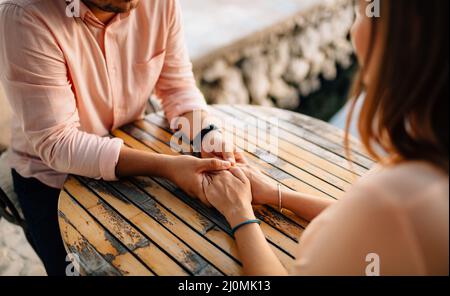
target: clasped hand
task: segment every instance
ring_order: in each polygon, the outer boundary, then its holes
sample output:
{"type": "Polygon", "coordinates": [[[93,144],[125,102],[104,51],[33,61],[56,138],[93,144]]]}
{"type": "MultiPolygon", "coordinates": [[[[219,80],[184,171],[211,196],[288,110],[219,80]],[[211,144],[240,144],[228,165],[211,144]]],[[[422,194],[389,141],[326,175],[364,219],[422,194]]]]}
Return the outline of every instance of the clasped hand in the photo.
{"type": "Polygon", "coordinates": [[[275,182],[268,177],[264,175],[256,168],[250,166],[242,156],[237,157],[238,161],[234,166],[229,162],[216,158],[202,159],[198,159],[191,156],[178,156],[173,159],[175,161],[168,162],[166,169],[170,172],[170,179],[173,181],[189,195],[199,198],[207,206],[214,207],[225,216],[232,227],[246,220],[254,219],[252,204],[257,205],[273,203],[277,190],[277,186],[275,182]]]}
{"type": "Polygon", "coordinates": [[[277,185],[269,178],[263,175],[258,169],[247,164],[244,159],[244,161],[226,170],[212,172],[208,172],[203,175],[203,195],[209,205],[214,207],[223,214],[231,226],[233,227],[247,220],[255,219],[252,204],[257,205],[270,203],[277,190],[277,185]]]}
{"type": "Polygon", "coordinates": [[[199,159],[189,156],[180,156],[176,157],[176,162],[169,162],[169,167],[164,168],[169,171],[169,179],[173,180],[178,186],[191,196],[199,198],[202,202],[208,206],[213,206],[226,217],[231,226],[235,225],[249,219],[254,219],[252,204],[272,204],[277,191],[277,186],[275,182],[263,174],[256,168],[249,165],[243,155],[234,149],[227,153],[227,144],[219,134],[213,135],[219,138],[218,142],[224,150],[210,153],[202,152],[203,159],[199,159]],[[173,168],[170,164],[174,164],[173,168]]]}

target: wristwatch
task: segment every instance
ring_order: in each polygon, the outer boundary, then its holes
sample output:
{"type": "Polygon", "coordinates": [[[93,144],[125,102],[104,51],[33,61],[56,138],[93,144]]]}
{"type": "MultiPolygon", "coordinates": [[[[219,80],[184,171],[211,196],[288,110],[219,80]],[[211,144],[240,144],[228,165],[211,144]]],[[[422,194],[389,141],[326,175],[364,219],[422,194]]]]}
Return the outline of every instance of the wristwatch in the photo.
{"type": "Polygon", "coordinates": [[[201,158],[202,144],[203,139],[210,133],[214,131],[220,131],[220,128],[213,124],[211,124],[201,130],[194,139],[190,143],[194,149],[193,155],[196,157],[201,158]]]}

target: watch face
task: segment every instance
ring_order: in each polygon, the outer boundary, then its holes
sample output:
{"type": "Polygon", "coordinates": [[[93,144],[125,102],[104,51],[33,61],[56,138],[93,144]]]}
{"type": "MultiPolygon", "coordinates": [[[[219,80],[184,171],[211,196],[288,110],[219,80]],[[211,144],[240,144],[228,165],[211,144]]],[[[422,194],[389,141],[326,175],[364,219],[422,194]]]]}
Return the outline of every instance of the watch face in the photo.
{"type": "Polygon", "coordinates": [[[216,126],[217,125],[211,124],[205,128],[200,131],[195,138],[191,141],[191,145],[193,146],[194,150],[194,156],[200,157],[201,155],[201,153],[202,147],[201,147],[203,139],[211,132],[216,131],[216,130],[219,131],[221,130],[216,126]]]}

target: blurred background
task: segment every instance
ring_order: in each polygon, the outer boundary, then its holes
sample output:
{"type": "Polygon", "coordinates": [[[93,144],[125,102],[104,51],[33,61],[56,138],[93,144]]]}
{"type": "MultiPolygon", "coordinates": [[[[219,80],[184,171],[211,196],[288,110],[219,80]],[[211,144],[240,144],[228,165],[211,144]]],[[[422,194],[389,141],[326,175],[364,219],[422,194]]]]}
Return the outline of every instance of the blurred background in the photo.
{"type": "Polygon", "coordinates": [[[354,65],[353,50],[349,37],[349,31],[354,18],[353,1],[343,0],[285,0],[281,1],[269,0],[216,0],[212,1],[196,0],[182,0],[187,43],[192,59],[197,80],[209,103],[230,104],[248,104],[267,105],[296,111],[325,120],[330,120],[345,102],[350,81],[355,69],[354,65]]]}
{"type": "MultiPolygon", "coordinates": [[[[349,32],[354,17],[353,0],[181,0],[184,17],[186,41],[193,62],[196,79],[208,102],[220,104],[252,104],[278,107],[291,110],[329,121],[342,128],[345,111],[341,111],[346,102],[351,81],[356,68],[349,32]]],[[[21,229],[0,218],[0,275],[41,275],[46,274],[37,257],[27,243],[21,229]]],[[[9,144],[9,123],[12,116],[8,105],[0,86],[0,155],[6,150],[9,144]]],[[[12,195],[12,186],[3,153],[0,157],[0,187],[12,195]]]]}

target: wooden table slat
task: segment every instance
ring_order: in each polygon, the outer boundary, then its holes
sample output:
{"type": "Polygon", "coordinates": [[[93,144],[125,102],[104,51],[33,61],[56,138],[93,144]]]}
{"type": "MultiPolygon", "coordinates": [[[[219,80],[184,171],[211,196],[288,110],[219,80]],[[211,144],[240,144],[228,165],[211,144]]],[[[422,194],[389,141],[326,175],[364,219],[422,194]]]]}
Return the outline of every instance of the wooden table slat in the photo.
{"type": "MultiPolygon", "coordinates": [[[[256,111],[255,110],[259,109],[269,113],[280,117],[284,121],[291,123],[295,125],[299,128],[305,129],[313,133],[317,134],[318,130],[322,133],[320,134],[331,141],[344,147],[342,140],[345,136],[345,132],[338,128],[321,120],[310,117],[303,114],[291,111],[283,110],[283,112],[279,112],[279,110],[272,108],[252,106],[248,106],[248,110],[256,111]],[[322,132],[326,132],[324,135],[322,132]]],[[[349,142],[353,147],[353,151],[365,157],[370,160],[372,160],[359,140],[354,137],[353,135],[349,135],[349,142]]],[[[235,105],[234,108],[247,109],[243,106],[235,105]]]]}
{"type": "Polygon", "coordinates": [[[206,218],[189,206],[168,190],[164,188],[154,180],[148,177],[137,177],[130,179],[135,185],[146,193],[185,222],[191,227],[201,234],[205,234],[216,226],[213,222],[206,218]]]}
{"type": "MultiPolygon", "coordinates": [[[[65,188],[72,196],[81,197],[76,200],[82,205],[85,199],[95,199],[98,205],[87,210],[90,216],[95,217],[101,225],[116,237],[122,244],[127,245],[127,248],[133,250],[137,256],[144,253],[148,256],[139,258],[155,273],[159,275],[186,275],[189,273],[179,265],[178,262],[168,255],[163,248],[157,245],[157,243],[148,238],[141,232],[132,225],[133,223],[120,217],[113,208],[93,192],[85,186],[81,186],[82,182],[74,178],[66,183],[65,188]],[[142,248],[146,252],[138,252],[142,248]]],[[[103,194],[104,197],[108,198],[107,194],[103,194]]],[[[195,265],[195,261],[191,265],[195,265]]]]}
{"type": "MultiPolygon", "coordinates": [[[[158,182],[185,202],[205,216],[209,218],[222,229],[229,233],[231,232],[228,224],[223,217],[222,217],[214,210],[206,207],[199,201],[187,195],[170,182],[166,180],[155,178],[158,182]]],[[[136,127],[130,125],[123,129],[142,142],[137,146],[133,146],[133,142],[127,143],[127,141],[132,137],[124,137],[123,139],[127,144],[131,144],[131,147],[135,148],[139,147],[144,150],[155,153],[147,144],[157,141],[156,137],[151,137],[143,131],[139,131],[136,127]]],[[[292,255],[295,248],[293,245],[288,242],[275,245],[287,253],[292,255]]],[[[277,241],[282,241],[283,234],[276,229],[273,229],[277,231],[271,233],[271,237],[277,239],[277,241]]],[[[116,133],[117,136],[128,135],[124,133],[116,133]]],[[[275,222],[271,224],[276,227],[279,222],[275,222]]],[[[165,151],[157,151],[156,152],[162,153],[165,151]]],[[[162,129],[161,132],[165,132],[162,129]]],[[[155,147],[158,145],[152,145],[155,147]]],[[[285,216],[284,219],[288,219],[285,216]]],[[[295,244],[295,241],[291,241],[295,244]]]]}
{"type": "MultiPolygon", "coordinates": [[[[146,198],[145,202],[137,204],[148,216],[152,217],[177,237],[196,251],[200,255],[215,266],[221,266],[220,270],[225,274],[234,275],[238,275],[243,272],[237,261],[232,259],[230,255],[224,257],[224,253],[208,240],[177,217],[171,212],[162,206],[154,199],[154,195],[161,193],[162,191],[149,193],[140,189],[131,183],[125,182],[116,182],[111,184],[116,190],[124,195],[128,199],[136,203],[141,196],[146,198]]],[[[202,231],[206,233],[213,227],[212,223],[208,221],[207,227],[202,231]]],[[[168,198],[176,198],[174,195],[168,198]]]]}
{"type": "MultiPolygon", "coordinates": [[[[170,141],[169,133],[162,130],[159,130],[160,133],[165,133],[162,138],[155,139],[159,137],[154,137],[154,139],[148,138],[149,134],[146,135],[141,132],[136,130],[134,126],[126,126],[126,131],[131,134],[135,137],[138,138],[147,144],[152,145],[151,142],[155,140],[170,141]]],[[[266,216],[265,221],[279,229],[281,229],[277,226],[281,223],[295,227],[291,222],[286,219],[282,214],[270,212],[273,214],[270,216],[266,216]]],[[[290,237],[295,240],[297,239],[299,234],[301,234],[302,230],[300,227],[297,232],[290,233],[290,237]]],[[[140,122],[136,125],[143,127],[145,129],[144,132],[151,132],[146,128],[150,125],[144,122],[140,122]]],[[[252,156],[246,155],[257,161],[258,161],[260,165],[268,165],[252,156]]],[[[210,212],[202,205],[198,205],[200,206],[199,211],[205,211],[210,212]]],[[[220,221],[217,223],[221,224],[226,223],[225,221],[220,221]]],[[[165,149],[170,149],[167,142],[165,149]]],[[[313,193],[320,194],[322,192],[314,191],[313,193]]],[[[164,153],[165,150],[157,152],[164,153]]],[[[289,231],[289,228],[283,230],[285,231],[289,231]]],[[[194,203],[199,203],[196,199],[194,203]]],[[[176,186],[171,186],[174,187],[176,191],[176,186]]],[[[212,214],[206,213],[210,216],[212,214]]],[[[218,214],[213,213],[214,216],[218,214]]],[[[272,168],[269,169],[273,170],[272,168]]]]}
{"type": "MultiPolygon", "coordinates": [[[[325,172],[321,171],[317,171],[314,174],[304,168],[307,164],[303,166],[299,165],[299,166],[294,165],[282,157],[287,156],[281,152],[283,151],[278,151],[278,160],[274,163],[270,164],[282,170],[298,179],[303,181],[315,188],[320,188],[326,193],[336,198],[340,198],[343,194],[343,190],[347,189],[350,184],[332,176],[327,176],[325,172]]],[[[240,145],[241,141],[247,140],[248,143],[252,143],[257,147],[259,152],[270,153],[258,144],[257,136],[250,132],[249,132],[246,139],[241,135],[234,136],[239,139],[237,146],[242,149],[247,148],[240,145]]],[[[229,126],[225,126],[224,129],[229,136],[233,136],[234,128],[230,128],[229,126]]],[[[236,120],[230,118],[229,121],[236,122],[236,120]]],[[[247,131],[239,130],[243,133],[247,131]]],[[[295,157],[287,157],[288,159],[295,157]]],[[[256,156],[255,153],[250,153],[256,156]]]]}
{"type": "MultiPolygon", "coordinates": [[[[200,234],[206,236],[209,232],[213,231],[217,232],[216,237],[230,238],[228,233],[217,227],[217,225],[180,199],[171,192],[152,179],[147,177],[132,178],[133,183],[148,194],[181,220],[186,223],[200,234]]],[[[221,249],[232,257],[239,261],[237,255],[237,251],[234,245],[225,247],[218,241],[214,240],[209,240],[220,247],[224,247],[221,249]]]]}
{"type": "MultiPolygon", "coordinates": [[[[138,231],[147,237],[157,245],[191,273],[195,275],[201,274],[206,267],[211,273],[214,269],[217,275],[221,274],[211,263],[205,260],[201,253],[207,246],[205,245],[199,250],[172,232],[167,226],[180,229],[178,234],[187,231],[180,222],[175,221],[171,215],[160,207],[158,208],[155,202],[147,195],[137,189],[133,189],[134,185],[126,186],[127,196],[126,198],[119,192],[102,183],[86,179],[82,179],[83,183],[91,189],[111,207],[122,214],[124,208],[135,208],[139,210],[139,214],[129,217],[123,217],[138,231]],[[149,202],[153,207],[153,213],[143,211],[144,207],[150,208],[149,202]]],[[[190,235],[194,238],[194,232],[186,232],[190,235]]],[[[139,237],[136,233],[133,233],[132,238],[139,237]]],[[[232,271],[230,267],[226,271],[232,273],[237,271],[232,271]]],[[[226,264],[226,258],[222,258],[226,264]]],[[[120,190],[125,190],[123,186],[120,190]]],[[[225,268],[229,266],[224,264],[225,268]]],[[[121,226],[122,229],[127,227],[121,226]]]]}
{"type": "MultiPolygon", "coordinates": [[[[343,140],[345,136],[345,132],[321,120],[310,117],[302,114],[287,110],[282,111],[272,108],[264,106],[251,106],[246,107],[242,105],[233,105],[233,109],[239,109],[245,112],[250,113],[255,112],[260,115],[276,117],[289,125],[293,125],[300,129],[321,137],[343,148],[344,148],[344,144],[343,140]]],[[[349,135],[349,142],[351,145],[351,150],[370,161],[374,161],[367,153],[360,141],[356,139],[353,135],[349,135]]]]}
{"type": "MultiPolygon", "coordinates": [[[[297,223],[297,225],[303,226],[305,225],[305,221],[293,215],[283,215],[279,213],[275,213],[274,216],[264,216],[264,220],[268,223],[281,231],[292,239],[297,241],[303,230],[300,228],[292,228],[292,223],[288,222],[286,218],[297,223]],[[280,227],[280,224],[288,225],[290,227],[280,227]]],[[[251,155],[245,155],[252,160],[258,162],[257,164],[264,172],[268,172],[269,177],[272,177],[275,169],[276,178],[283,175],[283,173],[278,173],[275,168],[272,168],[264,162],[251,155]]],[[[146,118],[149,122],[159,126],[167,131],[167,122],[160,117],[151,115],[146,118]]],[[[127,127],[127,131],[136,137],[140,137],[142,141],[149,145],[153,145],[149,141],[149,139],[145,140],[146,136],[141,134],[140,132],[131,127],[127,127]]],[[[144,128],[150,132],[147,127],[150,126],[144,122],[139,121],[134,125],[144,128]]],[[[291,185],[291,188],[298,189],[297,184],[289,184],[289,181],[277,179],[288,186],[291,185]]],[[[304,190],[309,193],[319,195],[323,194],[322,192],[314,191],[309,191],[305,188],[304,190]]],[[[169,141],[169,133],[167,132],[163,140],[169,141]]],[[[256,214],[260,217],[262,217],[260,209],[256,209],[256,214]]],[[[156,132],[153,128],[151,132],[155,133],[156,132]]]]}
{"type": "MultiPolygon", "coordinates": [[[[113,182],[107,182],[80,177],[70,176],[63,187],[58,208],[60,229],[67,250],[80,256],[81,271],[89,275],[242,275],[239,253],[228,223],[219,212],[202,204],[197,198],[191,197],[170,181],[155,177],[135,177],[113,182]]],[[[321,121],[286,111],[266,107],[244,106],[221,106],[209,106],[210,113],[223,120],[225,135],[232,136],[250,163],[260,169],[264,174],[290,189],[327,198],[341,199],[356,180],[375,164],[356,139],[352,138],[352,159],[348,161],[342,142],[343,132],[321,121]],[[277,127],[278,135],[277,159],[269,164],[265,157],[271,148],[267,144],[258,140],[261,132],[268,133],[258,125],[258,121],[268,124],[269,130],[277,127]],[[273,126],[269,120],[276,116],[279,125],[273,126]]],[[[309,222],[288,211],[280,213],[274,205],[254,206],[255,215],[262,221],[261,228],[272,250],[286,268],[290,269],[295,259],[302,235],[309,222]]],[[[189,142],[178,143],[171,148],[173,135],[162,113],[146,115],[146,117],[112,132],[112,136],[121,138],[127,146],[152,153],[172,155],[191,154],[192,148],[189,142]]]]}
{"type": "MultiPolygon", "coordinates": [[[[286,144],[285,149],[288,150],[296,151],[296,154],[302,155],[306,153],[304,157],[308,157],[312,161],[320,165],[324,164],[323,161],[333,164],[346,171],[337,171],[337,176],[344,177],[350,173],[350,183],[354,181],[354,176],[361,176],[367,171],[366,167],[362,166],[353,160],[349,161],[343,149],[339,147],[337,152],[335,149],[329,149],[337,146],[328,147],[326,142],[315,136],[313,139],[305,138],[304,132],[303,130],[299,131],[296,129],[292,130],[292,125],[290,129],[282,128],[282,126],[278,126],[279,139],[283,145],[286,144]]],[[[218,109],[238,118],[242,118],[244,120],[253,119],[249,121],[261,120],[264,122],[269,122],[270,116],[259,116],[252,113],[245,112],[240,109],[229,107],[231,106],[214,106],[214,108],[218,109]]],[[[328,170],[326,163],[323,168],[328,170]]]]}
{"type": "MultiPolygon", "coordinates": [[[[301,191],[310,194],[320,196],[328,198],[334,198],[333,196],[310,185],[290,174],[275,166],[264,161],[260,157],[245,151],[244,155],[250,163],[262,170],[265,174],[288,187],[292,189],[297,191],[301,191]]],[[[132,127],[126,127],[127,132],[132,133],[134,137],[139,137],[147,145],[151,139],[149,139],[149,135],[143,135],[142,132],[137,130],[132,127]]],[[[163,141],[165,140],[170,141],[170,137],[168,138],[169,133],[166,130],[164,137],[167,139],[157,139],[163,141]]],[[[157,118],[153,116],[148,116],[146,119],[150,121],[150,123],[156,123],[152,120],[157,118]]],[[[166,143],[166,149],[170,150],[169,143],[166,143]]],[[[167,122],[163,124],[167,125],[167,122]]]]}
{"type": "MultiPolygon", "coordinates": [[[[253,118],[257,120],[261,120],[268,123],[275,118],[278,120],[279,136],[291,143],[299,146],[307,151],[311,151],[319,157],[329,161],[345,169],[350,172],[355,173],[359,176],[364,173],[368,168],[358,163],[352,158],[350,167],[345,150],[340,144],[330,143],[325,139],[308,131],[299,128],[292,124],[284,122],[277,117],[275,117],[271,114],[257,113],[248,111],[246,112],[238,108],[227,106],[217,106],[217,108],[230,114],[235,114],[244,118],[253,118]]],[[[344,142],[342,138],[340,142],[344,142]]]]}
{"type": "Polygon", "coordinates": [[[82,274],[88,274],[94,276],[117,276],[122,274],[118,269],[113,266],[100,254],[98,252],[95,247],[86,240],[70,223],[66,218],[60,215],[58,219],[63,240],[65,241],[67,252],[79,256],[78,262],[79,266],[79,270],[71,270],[71,272],[78,272],[82,274]]]}
{"type": "MultiPolygon", "coordinates": [[[[170,192],[161,187],[157,182],[147,177],[139,177],[137,178],[133,178],[133,180],[137,186],[149,194],[173,213],[178,216],[181,220],[187,222],[192,227],[202,234],[222,250],[234,258],[238,261],[240,261],[235,243],[231,236],[223,230],[216,226],[208,219],[183,202],[170,192]],[[212,228],[209,226],[214,225],[212,228]]],[[[285,252],[280,252],[277,254],[284,263],[292,262],[292,257],[286,256],[285,252]]]]}
{"type": "Polygon", "coordinates": [[[84,235],[83,242],[89,246],[84,249],[84,254],[81,258],[88,261],[83,264],[82,269],[91,274],[96,274],[106,272],[115,274],[134,275],[153,275],[153,272],[147,268],[135,258],[133,254],[128,251],[122,243],[117,240],[114,236],[109,233],[104,231],[102,226],[93,219],[88,212],[81,207],[68,193],[64,192],[61,195],[61,206],[60,211],[66,214],[60,214],[60,218],[67,224],[65,227],[73,227],[72,231],[67,231],[70,229],[63,229],[62,234],[66,237],[74,234],[73,230],[76,230],[75,235],[79,237],[71,243],[67,243],[68,249],[73,252],[73,248],[77,249],[80,247],[81,231],[84,235]],[[98,265],[101,261],[100,270],[97,266],[94,270],[89,270],[94,266],[98,265]],[[108,262],[108,265],[114,266],[114,270],[109,267],[105,267],[105,262],[108,262]],[[77,219],[80,216],[83,220],[77,219]],[[100,260],[99,256],[104,258],[100,260]],[[96,246],[95,250],[92,245],[96,246]]]}
{"type": "MultiPolygon", "coordinates": [[[[143,141],[146,143],[145,145],[141,142],[134,139],[127,134],[122,131],[118,130],[113,132],[116,136],[121,138],[128,142],[133,147],[137,149],[146,150],[150,147],[155,147],[157,146],[161,148],[163,147],[159,145],[154,146],[154,142],[145,140],[145,138],[142,134],[138,135],[136,130],[129,127],[124,129],[129,129],[129,133],[134,133],[137,137],[141,137],[141,141],[143,141]]],[[[288,211],[285,211],[285,214],[278,213],[281,215],[287,216],[290,220],[294,221],[299,225],[303,227],[307,226],[307,221],[306,221],[299,217],[288,211]]],[[[143,121],[139,121],[134,124],[138,127],[142,127],[144,123],[143,121]]],[[[184,151],[188,151],[185,149],[191,149],[191,147],[184,147],[187,145],[183,144],[184,151]]],[[[164,126],[167,122],[163,123],[159,122],[160,125],[164,126]]],[[[222,219],[219,222],[219,224],[225,223],[222,219]]],[[[154,130],[155,133],[160,131],[154,130]]],[[[151,149],[152,152],[155,152],[155,150],[151,149]]],[[[154,140],[158,140],[157,139],[153,137],[154,140]]],[[[158,122],[160,119],[158,117],[158,122]]]]}
{"type": "MultiPolygon", "coordinates": [[[[287,161],[291,162],[297,166],[303,168],[317,176],[321,176],[326,180],[338,187],[345,189],[347,184],[351,184],[358,178],[358,174],[350,169],[347,161],[336,155],[318,146],[311,149],[314,144],[301,139],[279,128],[278,132],[279,136],[278,141],[279,156],[287,161]],[[342,167],[343,161],[345,161],[345,167],[342,167]],[[340,183],[341,179],[344,183],[340,183]],[[337,161],[333,160],[340,159],[337,161]]],[[[254,135],[253,129],[259,130],[259,127],[255,124],[254,120],[245,120],[251,118],[246,114],[242,114],[241,111],[230,113],[231,111],[226,108],[216,107],[211,107],[212,112],[219,112],[222,118],[229,120],[233,120],[233,124],[236,123],[236,127],[242,132],[245,125],[249,126],[250,134],[254,135]]]]}
{"type": "MultiPolygon", "coordinates": [[[[256,116],[261,119],[265,119],[271,116],[275,117],[279,119],[279,127],[287,131],[303,138],[310,142],[315,144],[340,156],[346,159],[346,155],[342,137],[336,138],[340,141],[334,141],[325,130],[323,130],[322,125],[317,126],[313,129],[311,131],[305,128],[300,131],[300,127],[290,122],[283,120],[283,117],[279,118],[277,114],[272,112],[268,109],[263,108],[257,109],[252,108],[251,110],[246,110],[240,106],[235,106],[235,108],[256,116]],[[319,130],[321,134],[317,134],[319,130]]],[[[363,154],[363,152],[358,150],[351,146],[353,162],[369,170],[374,163],[374,162],[363,154]]]]}

